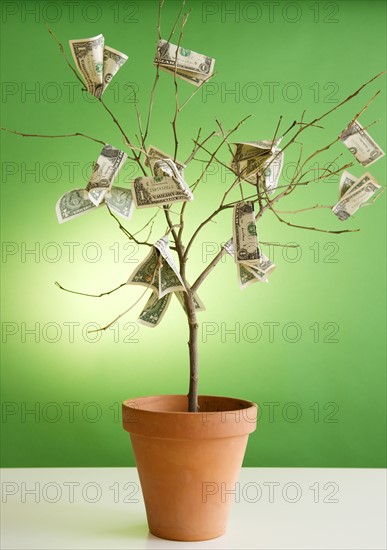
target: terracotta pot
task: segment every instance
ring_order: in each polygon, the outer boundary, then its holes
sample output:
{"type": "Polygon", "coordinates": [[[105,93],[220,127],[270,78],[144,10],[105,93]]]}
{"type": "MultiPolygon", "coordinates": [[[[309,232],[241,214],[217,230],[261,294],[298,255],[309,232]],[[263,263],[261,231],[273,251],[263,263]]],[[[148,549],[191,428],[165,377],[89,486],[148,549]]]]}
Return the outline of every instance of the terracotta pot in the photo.
{"type": "Polygon", "coordinates": [[[127,400],[123,404],[123,426],[130,434],[145,503],[150,532],[159,537],[171,540],[188,541],[209,540],[225,533],[231,501],[236,497],[232,493],[241,467],[249,434],[256,429],[257,406],[251,402],[227,397],[199,396],[200,413],[187,412],[187,395],[162,395],[127,400]]]}

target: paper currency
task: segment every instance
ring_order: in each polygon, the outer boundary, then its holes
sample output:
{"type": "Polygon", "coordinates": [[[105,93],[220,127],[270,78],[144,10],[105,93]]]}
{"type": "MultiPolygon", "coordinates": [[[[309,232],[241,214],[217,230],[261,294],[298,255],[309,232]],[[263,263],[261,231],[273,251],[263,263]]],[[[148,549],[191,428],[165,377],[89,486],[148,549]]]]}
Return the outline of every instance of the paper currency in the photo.
{"type": "MultiPolygon", "coordinates": [[[[256,282],[268,282],[268,277],[276,267],[274,263],[262,252],[260,258],[253,264],[238,263],[238,280],[241,291],[256,282]]],[[[233,239],[229,239],[223,246],[228,254],[234,258],[235,254],[233,239]]]]}
{"type": "Polygon", "coordinates": [[[175,178],[166,176],[164,177],[139,177],[134,180],[132,186],[134,200],[137,208],[153,207],[178,202],[192,201],[193,197],[191,192],[188,193],[175,178]]]}
{"type": "Polygon", "coordinates": [[[129,277],[127,284],[146,286],[156,292],[159,299],[169,293],[180,291],[185,292],[184,284],[175,264],[169,248],[167,238],[163,237],[153,245],[148,255],[129,277]]]}
{"type": "Polygon", "coordinates": [[[186,81],[198,86],[204,81],[210,78],[213,73],[215,63],[215,59],[180,47],[177,53],[177,46],[163,39],[158,42],[156,56],[154,62],[156,66],[158,65],[160,69],[173,75],[176,69],[176,76],[186,81]]]}
{"type": "Polygon", "coordinates": [[[56,207],[57,217],[60,224],[80,216],[107,204],[113,212],[129,221],[134,210],[134,204],[131,191],[128,189],[117,187],[112,187],[98,207],[89,199],[88,194],[84,189],[74,189],[64,194],[58,201],[56,207]]]}
{"type": "MultiPolygon", "coordinates": [[[[154,164],[159,161],[165,159],[171,159],[171,157],[166,153],[155,147],[150,145],[147,151],[147,155],[145,161],[145,165],[151,169],[154,176],[155,175],[153,169],[154,164]]],[[[183,176],[186,165],[177,160],[173,162],[176,166],[179,173],[183,176]]]]}
{"type": "Polygon", "coordinates": [[[86,190],[89,194],[89,199],[97,206],[101,203],[106,194],[111,188],[114,181],[125,162],[128,157],[126,153],[117,149],[111,145],[107,144],[103,147],[96,163],[94,163],[93,172],[87,185],[86,190]]]}
{"type": "Polygon", "coordinates": [[[87,213],[88,212],[97,208],[90,200],[87,193],[84,189],[74,189],[61,196],[56,205],[56,212],[59,223],[63,223],[87,213]]]}
{"type": "Polygon", "coordinates": [[[138,321],[139,323],[152,328],[158,325],[161,321],[167,309],[171,299],[172,294],[168,294],[159,299],[157,293],[153,292],[139,317],[138,321]]]}
{"type": "Polygon", "coordinates": [[[240,201],[234,207],[234,222],[233,226],[234,232],[233,236],[235,248],[235,261],[249,264],[257,261],[260,257],[260,250],[258,242],[255,218],[254,213],[254,206],[253,202],[248,202],[240,201]]]}
{"type": "Polygon", "coordinates": [[[109,207],[111,211],[125,219],[130,220],[133,213],[134,207],[134,203],[131,190],[129,189],[113,186],[109,192],[105,196],[105,202],[109,207]]]}
{"type": "Polygon", "coordinates": [[[238,142],[234,143],[235,149],[233,158],[230,164],[230,168],[239,176],[239,178],[255,185],[257,182],[264,187],[269,194],[273,193],[277,185],[283,167],[284,159],[284,154],[278,146],[282,138],[280,138],[273,142],[269,140],[263,140],[252,142],[238,142]]]}
{"type": "Polygon", "coordinates": [[[86,188],[90,200],[97,206],[101,203],[105,195],[110,189],[120,170],[127,159],[127,155],[122,151],[108,144],[105,144],[93,168],[93,172],[86,188]]]}
{"type": "Polygon", "coordinates": [[[102,93],[103,93],[112,79],[125,62],[127,61],[128,57],[124,54],[114,49],[104,45],[103,62],[103,84],[102,93]]]}
{"type": "Polygon", "coordinates": [[[355,182],[358,179],[347,171],[344,171],[341,176],[339,183],[339,199],[350,189],[355,182]]]}
{"type": "MultiPolygon", "coordinates": [[[[193,295],[193,299],[195,307],[196,312],[206,311],[204,310],[206,309],[204,304],[196,293],[194,291],[193,295]]],[[[180,291],[176,291],[178,292],[175,292],[176,297],[181,305],[185,312],[187,312],[184,299],[184,293],[180,291]]]]}
{"type": "Polygon", "coordinates": [[[76,65],[85,83],[87,91],[99,99],[113,77],[124,63],[128,59],[126,55],[104,45],[104,36],[100,34],[91,38],[72,40],[69,41],[71,51],[76,65]]]}
{"type": "Polygon", "coordinates": [[[173,258],[169,245],[168,237],[165,236],[160,239],[153,245],[157,248],[164,259],[175,274],[185,291],[185,286],[177,267],[173,258]]]}
{"type": "Polygon", "coordinates": [[[157,249],[152,246],[149,253],[143,261],[138,266],[130,276],[126,284],[145,286],[150,288],[158,294],[159,292],[159,270],[161,262],[160,261],[160,255],[157,249]]]}
{"type": "Polygon", "coordinates": [[[340,139],[360,163],[364,166],[369,166],[384,156],[385,154],[378,144],[373,140],[369,134],[357,120],[354,123],[349,125],[340,135],[340,139]]]}
{"type": "Polygon", "coordinates": [[[355,181],[346,193],[341,198],[336,205],[333,206],[332,210],[341,221],[348,219],[352,215],[361,207],[367,204],[377,191],[381,189],[381,186],[370,173],[366,173],[355,181]]]}

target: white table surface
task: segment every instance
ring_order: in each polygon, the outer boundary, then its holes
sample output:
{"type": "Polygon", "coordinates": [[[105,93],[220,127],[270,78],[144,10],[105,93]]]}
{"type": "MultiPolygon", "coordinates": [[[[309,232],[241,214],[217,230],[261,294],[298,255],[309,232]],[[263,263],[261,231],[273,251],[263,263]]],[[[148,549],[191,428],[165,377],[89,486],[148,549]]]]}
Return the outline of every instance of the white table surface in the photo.
{"type": "Polygon", "coordinates": [[[1,550],[58,549],[68,550],[95,549],[107,550],[124,549],[265,549],[374,550],[386,548],[386,471],[380,469],[246,468],[242,470],[233,503],[228,532],[221,538],[199,543],[185,543],[162,540],[149,534],[137,473],[134,468],[54,468],[50,469],[1,469],[2,504],[1,509],[1,550]]]}

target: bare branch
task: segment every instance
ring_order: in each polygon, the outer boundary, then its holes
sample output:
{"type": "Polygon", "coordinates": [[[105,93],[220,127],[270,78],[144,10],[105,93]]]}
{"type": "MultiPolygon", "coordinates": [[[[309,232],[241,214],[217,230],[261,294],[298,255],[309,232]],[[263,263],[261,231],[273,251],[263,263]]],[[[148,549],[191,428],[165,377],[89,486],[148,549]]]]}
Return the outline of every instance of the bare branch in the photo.
{"type": "Polygon", "coordinates": [[[73,67],[68,58],[65,52],[64,48],[62,44],[53,32],[46,22],[45,23],[45,24],[49,33],[53,38],[57,44],[59,48],[61,53],[70,69],[81,84],[84,90],[87,91],[85,87],[85,84],[75,68],[73,67]]]}
{"type": "Polygon", "coordinates": [[[104,145],[105,145],[105,142],[96,138],[90,136],[79,132],[68,134],[49,135],[43,134],[31,134],[5,128],[1,126],[0,130],[24,137],[48,138],[61,138],[78,137],[82,137],[104,145]]]}
{"type": "Polygon", "coordinates": [[[277,210],[275,211],[279,214],[294,214],[312,210],[317,209],[331,209],[332,207],[332,205],[321,205],[317,204],[313,206],[300,209],[291,211],[283,211],[277,210]]]}
{"type": "Polygon", "coordinates": [[[85,296],[99,298],[105,296],[105,295],[109,295],[121,288],[127,284],[126,282],[122,283],[115,288],[109,291],[98,294],[91,294],[75,291],[65,288],[56,281],[55,280],[55,285],[59,287],[62,290],[69,293],[85,296]]]}
{"type": "Polygon", "coordinates": [[[120,229],[129,239],[134,241],[136,244],[140,245],[144,245],[149,247],[153,247],[153,243],[149,243],[148,241],[140,241],[123,226],[120,221],[114,214],[109,207],[107,203],[106,205],[108,210],[110,214],[116,221],[120,229]]]}

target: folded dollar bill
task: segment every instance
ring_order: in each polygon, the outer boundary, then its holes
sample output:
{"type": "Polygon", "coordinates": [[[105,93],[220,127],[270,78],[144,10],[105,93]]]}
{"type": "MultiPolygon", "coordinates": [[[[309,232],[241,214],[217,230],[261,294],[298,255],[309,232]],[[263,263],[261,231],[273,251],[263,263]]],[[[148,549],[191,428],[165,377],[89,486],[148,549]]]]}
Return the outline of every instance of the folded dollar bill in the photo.
{"type": "Polygon", "coordinates": [[[197,86],[201,85],[204,81],[210,78],[214,71],[215,59],[189,50],[182,47],[178,47],[163,39],[158,42],[156,55],[154,60],[154,64],[164,71],[174,75],[176,70],[176,76],[197,86]]]}
{"type": "MultiPolygon", "coordinates": [[[[253,264],[238,263],[238,280],[241,291],[256,282],[268,282],[268,277],[276,267],[274,263],[261,251],[259,259],[253,264]]],[[[223,246],[228,254],[234,258],[235,256],[235,251],[233,239],[229,239],[223,246]]]]}
{"type": "Polygon", "coordinates": [[[350,189],[355,182],[358,179],[347,171],[344,171],[341,176],[339,183],[339,199],[350,189]]]}
{"type": "Polygon", "coordinates": [[[59,223],[63,223],[67,221],[71,220],[107,204],[113,212],[127,220],[130,220],[134,207],[131,190],[119,187],[112,187],[104,197],[103,201],[97,206],[89,199],[88,192],[84,189],[74,189],[64,194],[58,201],[56,207],[57,216],[59,223]]]}
{"type": "Polygon", "coordinates": [[[185,287],[170,250],[167,237],[165,236],[153,245],[148,255],[144,260],[134,271],[128,279],[127,284],[146,286],[147,288],[151,288],[157,295],[159,299],[169,293],[180,291],[185,292],[185,287]]]}
{"type": "Polygon", "coordinates": [[[260,258],[260,250],[258,241],[255,217],[254,212],[254,203],[250,201],[246,202],[242,201],[234,205],[234,213],[233,236],[235,247],[235,261],[245,263],[245,264],[254,263],[260,258]]]}
{"type": "Polygon", "coordinates": [[[96,163],[94,163],[93,172],[86,188],[89,200],[97,206],[101,203],[105,195],[111,188],[114,181],[117,177],[119,172],[127,159],[127,154],[120,150],[106,143],[100,154],[96,163]]]}
{"type": "Polygon", "coordinates": [[[384,156],[385,154],[379,145],[373,140],[369,134],[358,121],[355,121],[344,130],[340,136],[340,139],[360,163],[364,166],[369,166],[384,156]]]}
{"type": "Polygon", "coordinates": [[[159,299],[157,292],[153,291],[152,294],[139,317],[138,322],[139,323],[152,328],[158,325],[161,321],[168,307],[171,300],[172,294],[170,293],[166,295],[159,299]]]}
{"type": "Polygon", "coordinates": [[[267,140],[263,140],[252,142],[234,142],[235,149],[233,158],[230,164],[230,168],[237,174],[240,179],[253,184],[259,183],[269,194],[273,193],[277,185],[282,171],[284,160],[284,154],[278,146],[282,138],[273,141],[267,140]]]}
{"type": "MultiPolygon", "coordinates": [[[[148,148],[145,161],[145,165],[151,169],[153,175],[158,175],[154,173],[154,168],[155,164],[160,166],[162,159],[168,159],[172,160],[170,156],[154,146],[150,145],[148,148]]],[[[183,176],[186,165],[176,160],[174,163],[181,176],[183,176]]],[[[167,171],[167,175],[170,175],[167,171]]],[[[156,170],[157,172],[157,165],[156,170]]]]}
{"type": "Polygon", "coordinates": [[[128,58],[126,55],[104,44],[104,36],[100,34],[91,38],[72,40],[69,41],[71,51],[76,65],[85,83],[87,91],[98,98],[100,98],[111,80],[128,58]]]}
{"type": "Polygon", "coordinates": [[[333,206],[332,210],[341,221],[348,219],[352,215],[361,207],[369,203],[370,200],[382,187],[371,174],[365,173],[364,175],[354,181],[347,190],[341,197],[339,201],[333,206]]]}
{"type": "MultiPolygon", "coordinates": [[[[157,176],[147,176],[136,178],[132,184],[134,200],[137,208],[142,208],[159,206],[179,202],[193,201],[193,196],[191,190],[187,184],[181,176],[176,177],[176,172],[173,177],[165,175],[157,176]]],[[[171,169],[174,162],[169,159],[166,159],[162,162],[171,169]]],[[[174,169],[178,172],[176,166],[174,169]]]]}

